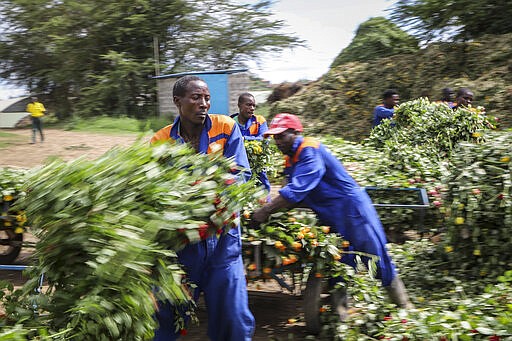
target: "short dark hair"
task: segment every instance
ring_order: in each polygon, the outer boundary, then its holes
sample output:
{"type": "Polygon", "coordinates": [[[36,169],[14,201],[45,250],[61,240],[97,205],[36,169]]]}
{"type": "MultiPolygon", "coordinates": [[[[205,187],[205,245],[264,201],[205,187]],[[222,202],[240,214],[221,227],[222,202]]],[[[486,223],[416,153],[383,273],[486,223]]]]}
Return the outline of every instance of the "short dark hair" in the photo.
{"type": "Polygon", "coordinates": [[[383,96],[382,94],[383,99],[387,99],[390,98],[395,95],[399,95],[398,94],[397,90],[392,89],[388,89],[384,91],[383,96]]]}
{"type": "Polygon", "coordinates": [[[441,100],[444,101],[448,101],[453,100],[453,96],[455,93],[453,89],[449,87],[446,87],[442,89],[442,93],[441,100]]]}
{"type": "Polygon", "coordinates": [[[448,87],[446,87],[442,89],[442,94],[450,94],[454,92],[452,88],[448,87]]]}
{"type": "Polygon", "coordinates": [[[244,98],[250,97],[254,98],[254,97],[251,93],[247,92],[243,92],[245,93],[240,94],[238,98],[238,104],[240,105],[243,101],[244,98]]]}
{"type": "Polygon", "coordinates": [[[464,95],[465,94],[469,93],[473,93],[470,89],[466,87],[464,87],[460,88],[457,92],[456,97],[460,97],[464,95]]]}
{"type": "Polygon", "coordinates": [[[193,75],[185,75],[187,76],[180,77],[175,83],[173,87],[173,96],[183,97],[186,93],[187,87],[190,82],[197,81],[201,81],[206,83],[203,79],[197,76],[193,75]]]}

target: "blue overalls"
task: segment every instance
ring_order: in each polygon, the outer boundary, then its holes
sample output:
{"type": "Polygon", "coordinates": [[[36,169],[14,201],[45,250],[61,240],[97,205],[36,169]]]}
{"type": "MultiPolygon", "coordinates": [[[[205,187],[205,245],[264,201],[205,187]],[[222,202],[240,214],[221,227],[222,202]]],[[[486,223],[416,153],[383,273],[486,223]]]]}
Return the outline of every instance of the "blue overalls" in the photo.
{"type": "MultiPolygon", "coordinates": [[[[249,309],[245,274],[241,252],[241,237],[240,226],[230,230],[218,238],[214,236],[195,244],[190,244],[178,253],[179,260],[186,270],[189,280],[198,286],[193,294],[195,300],[199,299],[199,294],[203,291],[208,315],[208,337],[214,341],[240,341],[251,340],[254,332],[255,324],[254,318],[249,309]]],[[[208,115],[200,139],[200,152],[205,154],[210,153],[214,144],[221,145],[224,157],[233,157],[239,166],[249,169],[248,161],[243,142],[243,138],[235,122],[227,116],[221,115],[208,115]]],[[[175,331],[174,316],[174,310],[169,302],[159,302],[159,310],[156,315],[159,326],[155,333],[154,341],[165,341],[176,340],[180,335],[175,331]]],[[[172,125],[163,128],[154,135],[151,142],[171,139],[184,143],[183,139],[178,134],[179,116],[172,125]]],[[[250,171],[242,174],[245,181],[250,178],[250,171]]]]}
{"type": "MultiPolygon", "coordinates": [[[[268,130],[268,126],[266,121],[264,117],[260,115],[252,115],[250,119],[244,125],[237,123],[240,129],[242,134],[246,140],[263,140],[263,134],[268,130]]],[[[258,174],[258,178],[263,185],[266,190],[270,193],[270,183],[267,175],[264,171],[258,174]]],[[[231,115],[232,118],[236,118],[240,113],[238,113],[231,115]]]]}
{"type": "Polygon", "coordinates": [[[387,108],[383,105],[380,105],[375,107],[373,114],[373,127],[377,126],[377,125],[381,124],[383,119],[389,119],[393,117],[395,109],[393,108],[387,108]]]}
{"type": "MultiPolygon", "coordinates": [[[[287,156],[285,172],[289,183],[278,192],[288,201],[310,207],[318,216],[321,224],[329,226],[350,243],[350,249],[368,253],[379,257],[377,265],[377,277],[381,279],[383,286],[389,286],[396,275],[396,269],[386,249],[386,236],[378,215],[369,197],[348,173],[340,162],[321,144],[313,139],[298,136],[295,140],[292,149],[293,156],[287,156]]],[[[355,267],[355,256],[344,254],[341,261],[355,267]]]]}

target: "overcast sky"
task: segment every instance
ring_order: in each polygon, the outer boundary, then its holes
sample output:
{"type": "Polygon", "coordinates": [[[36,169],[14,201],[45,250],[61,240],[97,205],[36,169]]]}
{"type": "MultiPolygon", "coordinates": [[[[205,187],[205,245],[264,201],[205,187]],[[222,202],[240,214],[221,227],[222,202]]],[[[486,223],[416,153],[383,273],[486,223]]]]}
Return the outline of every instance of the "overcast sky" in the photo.
{"type": "MultiPolygon", "coordinates": [[[[284,51],[280,54],[266,56],[258,66],[255,62],[249,66],[251,72],[273,83],[279,83],[285,81],[293,82],[302,79],[314,80],[320,77],[327,71],[329,66],[342,49],[350,43],[358,26],[371,17],[380,16],[387,16],[386,9],[390,8],[397,0],[276,0],[273,5],[273,10],[276,19],[284,20],[287,25],[285,33],[292,33],[306,41],[307,47],[284,51]]],[[[13,87],[7,88],[0,83],[0,99],[23,95],[23,90],[17,89],[13,87]]],[[[234,0],[243,3],[255,2],[258,0],[234,0]]]]}
{"type": "MultiPolygon", "coordinates": [[[[277,19],[284,20],[288,26],[286,32],[295,34],[300,38],[306,41],[308,47],[285,51],[279,55],[265,57],[260,66],[254,64],[250,66],[250,71],[274,83],[304,79],[315,80],[328,71],[329,66],[342,49],[350,43],[358,26],[371,17],[382,16],[388,17],[388,10],[397,0],[276,0],[273,6],[273,11],[277,19]]],[[[257,0],[235,0],[241,3],[251,3],[257,0]]]]}

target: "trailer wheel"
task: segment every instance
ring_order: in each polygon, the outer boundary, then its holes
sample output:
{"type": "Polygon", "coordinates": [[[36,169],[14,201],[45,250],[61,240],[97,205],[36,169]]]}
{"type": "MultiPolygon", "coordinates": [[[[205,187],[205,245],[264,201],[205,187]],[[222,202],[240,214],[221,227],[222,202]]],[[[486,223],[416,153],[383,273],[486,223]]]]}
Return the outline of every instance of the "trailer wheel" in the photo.
{"type": "Polygon", "coordinates": [[[8,229],[4,230],[0,230],[0,264],[11,264],[18,256],[22,248],[23,234],[19,234],[15,233],[12,229],[8,229]]]}
{"type": "Polygon", "coordinates": [[[306,325],[306,329],[309,333],[318,334],[321,328],[320,309],[325,302],[328,294],[324,294],[327,285],[323,278],[315,276],[313,272],[311,272],[306,283],[303,300],[304,304],[304,312],[306,325]]]}

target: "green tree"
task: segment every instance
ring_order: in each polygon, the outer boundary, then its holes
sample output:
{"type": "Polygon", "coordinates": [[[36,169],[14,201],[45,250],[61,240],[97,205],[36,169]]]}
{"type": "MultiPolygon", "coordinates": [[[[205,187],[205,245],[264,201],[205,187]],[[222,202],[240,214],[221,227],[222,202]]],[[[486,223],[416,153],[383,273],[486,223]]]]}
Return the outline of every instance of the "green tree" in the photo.
{"type": "Polygon", "coordinates": [[[149,115],[156,100],[153,77],[154,53],[154,41],[158,42],[158,55],[164,72],[216,69],[243,65],[246,60],[256,60],[268,51],[281,50],[301,43],[297,38],[280,33],[284,22],[269,19],[270,9],[268,1],[261,1],[254,5],[236,5],[227,0],[212,1],[186,0],[117,0],[69,0],[65,1],[45,0],[0,0],[0,15],[2,19],[0,45],[0,77],[28,87],[30,91],[47,94],[55,109],[64,116],[70,114],[77,108],[87,115],[101,113],[106,114],[149,115]]]}
{"type": "Polygon", "coordinates": [[[454,0],[450,1],[428,0],[400,0],[393,6],[391,19],[399,25],[408,29],[421,39],[428,41],[435,39],[442,39],[464,41],[476,38],[486,34],[503,34],[512,32],[512,4],[510,0],[454,0]]]}
{"type": "Polygon", "coordinates": [[[200,2],[203,10],[198,16],[197,21],[202,23],[202,29],[197,32],[193,46],[185,52],[184,57],[188,62],[182,63],[181,67],[204,69],[205,65],[218,69],[223,69],[241,66],[248,61],[258,60],[263,53],[277,52],[283,49],[303,45],[302,41],[293,36],[280,33],[285,23],[280,20],[267,20],[271,13],[271,7],[272,1],[261,1],[255,4],[235,4],[230,0],[204,0],[200,2]]]}
{"type": "Polygon", "coordinates": [[[357,30],[354,38],[350,44],[337,56],[331,66],[334,67],[347,62],[356,61],[366,61],[378,58],[390,56],[403,53],[411,53],[418,50],[418,41],[413,37],[402,30],[395,24],[383,17],[375,17],[368,20],[360,25],[357,30]]]}

